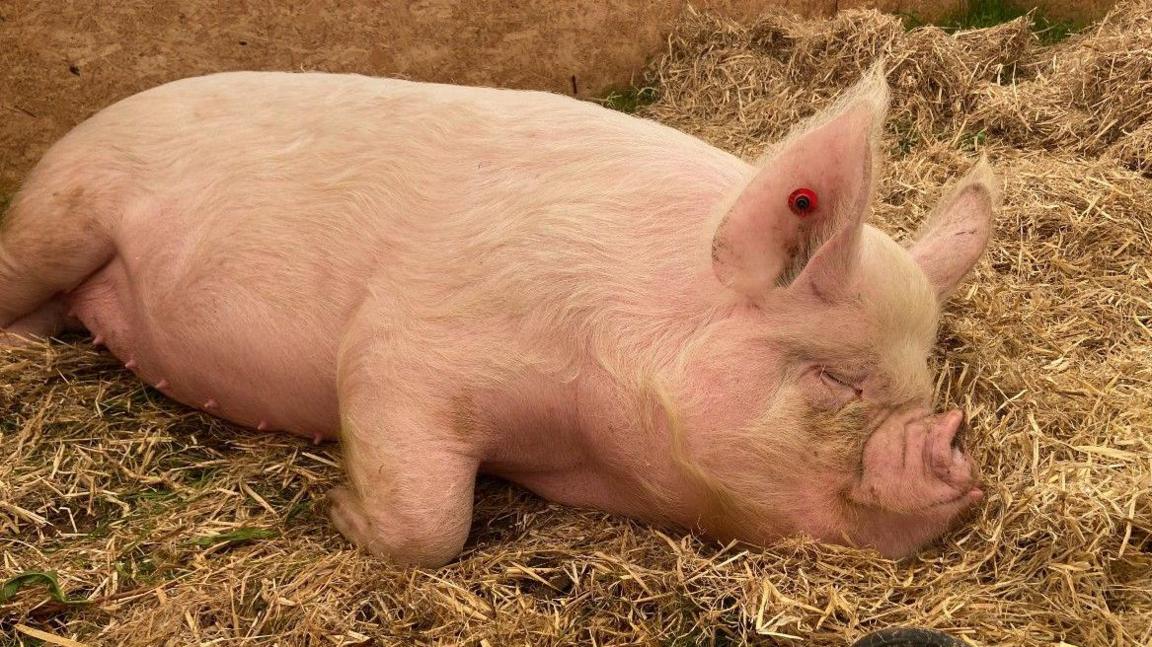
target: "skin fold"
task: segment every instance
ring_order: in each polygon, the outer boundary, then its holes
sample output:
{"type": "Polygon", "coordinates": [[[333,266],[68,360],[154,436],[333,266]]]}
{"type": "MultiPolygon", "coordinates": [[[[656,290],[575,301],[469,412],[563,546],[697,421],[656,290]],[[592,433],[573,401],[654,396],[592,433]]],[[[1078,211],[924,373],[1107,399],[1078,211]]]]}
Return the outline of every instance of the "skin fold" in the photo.
{"type": "Polygon", "coordinates": [[[763,545],[793,533],[904,556],[942,534],[982,495],[976,468],[957,439],[965,423],[960,412],[932,414],[929,366],[942,301],[978,260],[988,238],[998,185],[983,162],[955,184],[908,247],[865,223],[880,165],[878,139],[888,101],[884,78],[876,71],[752,165],[674,129],[553,94],[426,84],[348,75],[243,72],[184,79],[129,97],[92,117],[56,144],[32,171],[0,227],[0,321],[9,343],[82,326],[144,380],[172,398],[244,426],[342,442],[348,483],[330,493],[332,521],[349,540],[390,560],[436,566],[455,558],[468,536],[476,472],[500,475],[550,498],[763,545]],[[802,187],[817,200],[803,210],[788,197],[802,187]]]}

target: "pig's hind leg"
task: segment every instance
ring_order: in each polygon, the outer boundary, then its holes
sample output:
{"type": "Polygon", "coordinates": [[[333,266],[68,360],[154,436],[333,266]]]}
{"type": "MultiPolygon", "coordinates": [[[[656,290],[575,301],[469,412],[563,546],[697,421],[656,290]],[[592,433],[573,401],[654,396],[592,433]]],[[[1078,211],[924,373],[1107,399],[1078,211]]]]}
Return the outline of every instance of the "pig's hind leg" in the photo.
{"type": "Polygon", "coordinates": [[[74,323],[67,315],[63,296],[82,282],[107,262],[114,255],[114,246],[108,231],[109,188],[76,181],[76,173],[58,172],[51,159],[47,158],[31,174],[0,223],[0,330],[9,343],[20,337],[47,337],[74,323]]]}
{"type": "Polygon", "coordinates": [[[6,326],[0,336],[0,345],[7,344],[20,344],[32,339],[39,339],[52,337],[66,331],[83,331],[83,326],[79,320],[70,315],[68,305],[65,299],[55,298],[44,304],[37,309],[6,326]]]}

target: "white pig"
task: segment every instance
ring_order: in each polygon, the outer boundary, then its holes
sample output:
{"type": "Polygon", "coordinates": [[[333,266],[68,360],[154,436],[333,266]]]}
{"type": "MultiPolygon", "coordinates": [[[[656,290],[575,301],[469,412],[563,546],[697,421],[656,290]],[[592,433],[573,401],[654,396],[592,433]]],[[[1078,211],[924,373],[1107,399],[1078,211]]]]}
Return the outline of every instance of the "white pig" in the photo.
{"type": "Polygon", "coordinates": [[[10,342],[82,325],[142,379],[179,401],[245,426],[343,442],[348,484],[330,493],[330,514],[337,528],[356,545],[395,561],[437,566],[454,559],[466,544],[477,471],[503,476],[557,502],[600,509],[761,545],[794,533],[904,556],[940,535],[982,495],[975,467],[959,441],[962,413],[930,414],[933,380],[927,365],[943,300],[976,263],[987,243],[998,188],[983,162],[947,193],[914,242],[905,248],[866,223],[880,161],[878,140],[888,101],[882,74],[872,74],[753,165],[672,128],[558,95],[315,73],[225,73],[177,81],[124,99],[81,124],[47,152],[15,198],[0,233],[0,321],[10,342]]]}

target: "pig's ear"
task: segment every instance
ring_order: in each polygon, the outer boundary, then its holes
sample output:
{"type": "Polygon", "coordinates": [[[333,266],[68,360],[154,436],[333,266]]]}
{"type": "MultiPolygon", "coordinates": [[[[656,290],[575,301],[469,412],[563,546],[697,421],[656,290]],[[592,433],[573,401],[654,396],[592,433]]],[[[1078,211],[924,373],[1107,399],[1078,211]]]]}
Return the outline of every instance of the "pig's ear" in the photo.
{"type": "Polygon", "coordinates": [[[986,160],[982,158],[943,198],[922,226],[909,250],[912,256],[936,290],[941,301],[955,288],[974,266],[986,248],[990,237],[992,215],[999,203],[999,182],[986,160]]]}
{"type": "Polygon", "coordinates": [[[729,208],[714,235],[712,253],[714,273],[722,283],[757,304],[774,288],[795,284],[812,288],[818,295],[832,297],[836,289],[844,289],[852,269],[863,222],[869,210],[878,153],[877,144],[888,102],[887,83],[878,67],[831,108],[806,123],[784,140],[769,156],[729,208]]]}

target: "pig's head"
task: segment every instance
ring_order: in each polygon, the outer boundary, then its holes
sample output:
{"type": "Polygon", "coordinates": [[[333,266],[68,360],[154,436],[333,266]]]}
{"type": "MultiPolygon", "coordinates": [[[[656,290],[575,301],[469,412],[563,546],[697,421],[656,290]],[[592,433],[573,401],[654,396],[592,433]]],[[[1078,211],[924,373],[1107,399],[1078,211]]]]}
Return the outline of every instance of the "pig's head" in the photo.
{"type": "Polygon", "coordinates": [[[928,360],[935,341],[941,304],[979,259],[987,243],[998,190],[992,171],[982,161],[946,194],[919,232],[906,246],[866,224],[879,165],[878,139],[888,100],[883,76],[874,73],[829,110],[798,129],[771,152],[741,192],[719,212],[712,244],[712,269],[728,306],[694,353],[690,405],[682,409],[685,433],[686,466],[706,488],[708,502],[697,522],[712,533],[758,542],[783,534],[804,533],[829,541],[874,547],[889,556],[904,556],[940,535],[982,496],[975,466],[965,450],[962,436],[966,422],[963,412],[932,413],[933,379],[928,360]]]}

